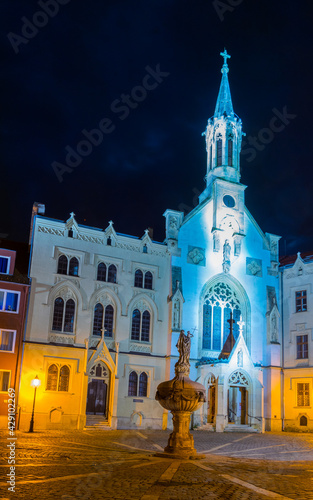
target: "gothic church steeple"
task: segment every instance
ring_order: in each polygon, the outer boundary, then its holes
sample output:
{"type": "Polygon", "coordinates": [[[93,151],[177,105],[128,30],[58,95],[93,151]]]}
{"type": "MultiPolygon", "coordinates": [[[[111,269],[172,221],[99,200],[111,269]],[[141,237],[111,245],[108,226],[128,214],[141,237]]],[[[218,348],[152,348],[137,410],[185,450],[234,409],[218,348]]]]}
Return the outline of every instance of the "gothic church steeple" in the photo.
{"type": "Polygon", "coordinates": [[[228,78],[228,74],[229,70],[227,60],[231,57],[226,50],[220,54],[224,59],[224,63],[221,70],[222,74],[222,78],[216,105],[214,115],[208,121],[207,129],[204,133],[206,139],[207,159],[207,173],[206,178],[208,188],[212,183],[216,177],[233,182],[240,182],[240,152],[243,132],[241,119],[234,113],[231,96],[228,78]]]}

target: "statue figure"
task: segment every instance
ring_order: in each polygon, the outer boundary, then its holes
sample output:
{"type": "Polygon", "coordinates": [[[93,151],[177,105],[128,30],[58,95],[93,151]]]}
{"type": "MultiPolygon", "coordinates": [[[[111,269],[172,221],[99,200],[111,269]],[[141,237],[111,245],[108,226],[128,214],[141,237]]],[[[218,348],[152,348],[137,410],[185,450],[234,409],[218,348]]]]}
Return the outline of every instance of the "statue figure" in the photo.
{"type": "Polygon", "coordinates": [[[178,329],[180,325],[180,304],[178,300],[174,302],[173,319],[173,328],[178,329]]]}
{"type": "Polygon", "coordinates": [[[271,342],[276,342],[278,341],[277,328],[277,319],[275,315],[273,315],[271,319],[271,342]]]}
{"type": "Polygon", "coordinates": [[[224,273],[228,273],[230,271],[231,263],[230,259],[231,251],[231,247],[228,240],[226,239],[224,244],[223,247],[223,264],[222,264],[224,273]]]}
{"type": "Polygon", "coordinates": [[[191,344],[191,338],[194,336],[188,331],[186,336],[184,330],[181,330],[179,338],[177,343],[176,346],[178,350],[179,354],[179,359],[175,366],[184,365],[189,365],[190,352],[191,344]]]}

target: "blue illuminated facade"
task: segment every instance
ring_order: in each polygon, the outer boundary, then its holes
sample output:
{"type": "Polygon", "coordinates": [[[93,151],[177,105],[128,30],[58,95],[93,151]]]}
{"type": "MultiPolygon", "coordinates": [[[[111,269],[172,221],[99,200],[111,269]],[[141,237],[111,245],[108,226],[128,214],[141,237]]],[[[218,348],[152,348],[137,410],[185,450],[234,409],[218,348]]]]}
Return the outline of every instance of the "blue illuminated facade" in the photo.
{"type": "Polygon", "coordinates": [[[213,117],[209,119],[204,135],[206,143],[207,157],[206,187],[200,196],[198,206],[186,216],[181,212],[170,210],[165,211],[167,247],[172,255],[172,330],[171,375],[173,375],[176,358],[176,344],[180,329],[190,330],[193,335],[191,358],[191,378],[200,380],[208,389],[208,403],[195,417],[197,424],[210,424],[219,432],[231,425],[242,425],[259,430],[280,428],[280,403],[272,400],[272,389],[279,382],[281,362],[280,316],[278,307],[279,293],[278,264],[278,236],[262,232],[245,205],[245,186],[240,181],[240,152],[243,133],[241,119],[234,113],[228,78],[227,50],[221,54],[224,59],[221,84],[213,117]]]}

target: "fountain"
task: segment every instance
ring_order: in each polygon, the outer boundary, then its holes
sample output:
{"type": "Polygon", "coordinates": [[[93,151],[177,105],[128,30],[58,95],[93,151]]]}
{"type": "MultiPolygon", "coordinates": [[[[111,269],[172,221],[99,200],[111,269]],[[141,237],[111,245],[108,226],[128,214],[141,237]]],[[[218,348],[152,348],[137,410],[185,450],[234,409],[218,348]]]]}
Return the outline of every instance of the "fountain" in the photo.
{"type": "Polygon", "coordinates": [[[191,414],[195,411],[200,408],[205,401],[205,389],[203,385],[193,381],[189,378],[190,368],[190,347],[192,334],[188,331],[186,336],[182,329],[176,346],[179,353],[179,358],[175,366],[175,376],[172,380],[163,382],[158,385],[155,398],[160,404],[164,408],[172,412],[173,418],[173,431],[169,437],[168,444],[162,453],[157,453],[156,456],[163,457],[183,459],[202,459],[206,456],[198,454],[194,447],[194,440],[189,431],[191,414]]]}

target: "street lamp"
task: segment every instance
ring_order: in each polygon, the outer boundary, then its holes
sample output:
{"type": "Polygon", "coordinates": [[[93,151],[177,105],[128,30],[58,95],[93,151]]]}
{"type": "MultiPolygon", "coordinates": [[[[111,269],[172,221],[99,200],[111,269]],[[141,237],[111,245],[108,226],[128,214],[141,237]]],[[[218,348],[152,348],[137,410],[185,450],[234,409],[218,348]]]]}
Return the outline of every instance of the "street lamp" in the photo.
{"type": "Polygon", "coordinates": [[[31,419],[30,424],[29,432],[33,432],[34,422],[34,413],[35,405],[36,393],[37,387],[39,387],[41,383],[37,375],[36,376],[31,382],[31,386],[35,389],[34,393],[33,406],[31,419]]]}

